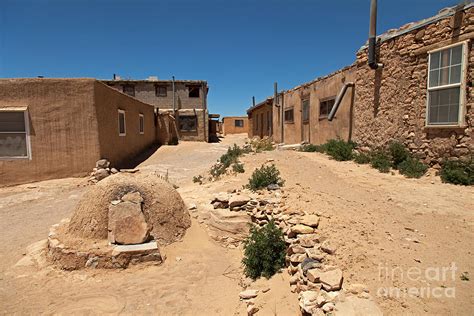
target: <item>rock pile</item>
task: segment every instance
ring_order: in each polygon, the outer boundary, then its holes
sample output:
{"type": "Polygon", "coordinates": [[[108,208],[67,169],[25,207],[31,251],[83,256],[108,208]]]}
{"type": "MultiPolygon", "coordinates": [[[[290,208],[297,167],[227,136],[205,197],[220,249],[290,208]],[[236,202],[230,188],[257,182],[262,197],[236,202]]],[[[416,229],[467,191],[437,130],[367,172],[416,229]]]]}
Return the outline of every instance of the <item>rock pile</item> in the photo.
{"type": "Polygon", "coordinates": [[[110,163],[111,162],[106,159],[101,159],[96,162],[96,166],[93,170],[90,175],[89,181],[95,183],[107,177],[112,174],[115,174],[119,172],[116,168],[110,168],[110,163]]]}

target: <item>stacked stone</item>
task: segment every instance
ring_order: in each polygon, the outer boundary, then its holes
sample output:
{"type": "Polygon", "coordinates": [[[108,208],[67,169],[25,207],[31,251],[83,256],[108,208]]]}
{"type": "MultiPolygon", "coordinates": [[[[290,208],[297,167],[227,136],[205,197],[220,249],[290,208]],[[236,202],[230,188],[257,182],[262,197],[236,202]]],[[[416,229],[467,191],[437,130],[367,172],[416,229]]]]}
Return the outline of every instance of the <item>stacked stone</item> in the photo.
{"type": "Polygon", "coordinates": [[[110,163],[111,162],[106,159],[101,159],[96,162],[96,166],[93,170],[90,175],[89,181],[95,183],[107,177],[112,174],[118,173],[118,170],[115,168],[110,168],[110,163]]]}

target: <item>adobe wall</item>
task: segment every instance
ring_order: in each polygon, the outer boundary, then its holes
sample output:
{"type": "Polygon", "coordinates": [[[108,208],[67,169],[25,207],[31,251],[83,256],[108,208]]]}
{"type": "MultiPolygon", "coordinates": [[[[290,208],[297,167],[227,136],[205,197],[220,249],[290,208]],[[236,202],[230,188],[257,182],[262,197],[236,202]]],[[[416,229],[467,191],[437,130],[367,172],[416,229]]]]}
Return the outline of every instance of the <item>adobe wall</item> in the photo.
{"type": "Polygon", "coordinates": [[[95,80],[94,85],[94,103],[97,117],[99,134],[100,150],[101,158],[105,158],[109,160],[112,166],[120,168],[144,150],[155,144],[156,134],[154,107],[112,89],[101,82],[95,80]],[[118,123],[118,109],[125,111],[126,132],[126,136],[119,136],[118,123]],[[144,114],[144,134],[139,134],[139,114],[144,114]]]}
{"type": "MultiPolygon", "coordinates": [[[[321,144],[330,139],[338,138],[348,140],[351,136],[351,128],[352,126],[351,113],[355,99],[355,91],[358,87],[352,88],[348,88],[335,117],[333,121],[329,122],[327,117],[320,117],[320,102],[330,98],[335,98],[347,82],[355,82],[356,69],[355,66],[349,66],[329,75],[297,87],[283,93],[283,106],[284,110],[293,108],[294,112],[294,122],[283,122],[284,128],[283,142],[286,144],[294,144],[304,141],[315,144],[321,144]],[[302,121],[302,104],[305,99],[309,99],[309,121],[305,122],[302,121]]],[[[278,106],[273,113],[273,138],[275,142],[281,143],[280,110],[278,106]]]]}
{"type": "Polygon", "coordinates": [[[64,177],[77,176],[83,176],[90,172],[100,157],[98,134],[98,127],[94,105],[94,79],[0,79],[0,107],[27,106],[29,116],[31,148],[31,159],[0,160],[0,186],[17,184],[64,177]]]}
{"type": "MultiPolygon", "coordinates": [[[[403,142],[414,153],[425,162],[436,166],[443,158],[464,156],[474,150],[473,135],[474,114],[472,89],[471,84],[467,85],[466,92],[465,122],[460,128],[441,128],[425,127],[427,98],[428,51],[446,46],[458,42],[474,38],[474,7],[465,12],[461,12],[452,16],[381,43],[378,50],[379,62],[383,64],[383,68],[373,71],[367,65],[367,48],[357,53],[357,73],[356,102],[354,112],[354,138],[360,145],[373,147],[382,146],[393,139],[403,142]]],[[[469,44],[467,82],[472,83],[474,72],[472,65],[474,61],[474,55],[469,44]]]]}
{"type": "Polygon", "coordinates": [[[222,126],[224,135],[233,134],[237,134],[248,133],[248,129],[249,125],[248,121],[248,117],[244,116],[238,116],[234,117],[224,117],[222,126]],[[243,127],[236,127],[235,125],[235,121],[237,120],[243,120],[243,127]]]}
{"type": "Polygon", "coordinates": [[[249,122],[248,127],[248,134],[250,138],[257,136],[261,138],[265,136],[271,136],[273,115],[272,110],[272,101],[269,101],[264,104],[253,109],[249,112],[248,119],[249,122]],[[266,117],[269,116],[269,119],[266,117]]]}

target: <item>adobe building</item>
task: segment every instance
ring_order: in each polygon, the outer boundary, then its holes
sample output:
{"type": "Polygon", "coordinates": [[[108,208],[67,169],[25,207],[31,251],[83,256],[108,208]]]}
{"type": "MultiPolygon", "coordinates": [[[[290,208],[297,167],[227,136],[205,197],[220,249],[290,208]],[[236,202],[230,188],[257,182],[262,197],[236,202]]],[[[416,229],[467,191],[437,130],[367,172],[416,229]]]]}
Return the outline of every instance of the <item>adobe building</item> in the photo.
{"type": "Polygon", "coordinates": [[[222,120],[222,131],[224,136],[230,134],[241,134],[243,133],[248,134],[248,117],[244,116],[230,116],[228,117],[223,117],[222,120]]]}
{"type": "Polygon", "coordinates": [[[122,79],[114,74],[114,80],[101,80],[107,85],[119,91],[129,95],[145,103],[152,105],[157,109],[158,113],[169,115],[170,120],[167,125],[172,135],[180,140],[189,141],[209,141],[209,116],[207,104],[208,85],[206,81],[198,80],[160,80],[156,77],[150,77],[145,80],[140,80],[122,79]]]}
{"type": "Polygon", "coordinates": [[[272,137],[272,125],[273,115],[272,111],[273,105],[273,98],[267,98],[266,100],[260,103],[253,106],[247,110],[249,125],[248,130],[249,128],[248,134],[249,138],[255,137],[257,136],[261,138],[266,137],[272,137]]]}
{"type": "Polygon", "coordinates": [[[474,122],[473,95],[472,81],[474,77],[472,43],[474,36],[474,3],[441,10],[436,16],[418,22],[406,24],[397,30],[391,30],[377,37],[377,43],[372,68],[368,64],[368,46],[363,46],[357,53],[357,61],[356,102],[354,114],[354,139],[361,144],[374,147],[381,146],[394,139],[404,142],[410,150],[427,163],[435,165],[445,158],[467,156],[474,152],[473,128],[474,122]]]}
{"type": "Polygon", "coordinates": [[[155,118],[154,107],[117,91],[94,79],[0,79],[0,186],[57,178],[75,176],[83,176],[92,171],[97,160],[104,158],[108,159],[112,166],[119,168],[135,156],[154,144],[156,140],[155,118]]]}

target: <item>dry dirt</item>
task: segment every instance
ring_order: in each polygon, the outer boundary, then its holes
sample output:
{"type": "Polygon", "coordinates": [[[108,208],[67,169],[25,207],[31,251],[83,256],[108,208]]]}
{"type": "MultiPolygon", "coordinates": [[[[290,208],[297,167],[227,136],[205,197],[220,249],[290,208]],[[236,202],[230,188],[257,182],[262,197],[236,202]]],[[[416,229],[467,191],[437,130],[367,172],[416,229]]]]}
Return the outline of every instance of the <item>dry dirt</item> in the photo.
{"type": "MultiPolygon", "coordinates": [[[[181,242],[172,244],[162,249],[167,258],[162,266],[139,266],[120,271],[88,270],[65,272],[29,264],[32,254],[29,245],[46,238],[50,226],[69,216],[85,190],[83,179],[64,179],[0,189],[0,310],[2,314],[105,314],[210,315],[245,315],[245,305],[239,301],[241,270],[241,250],[221,247],[209,238],[203,220],[207,205],[213,193],[239,188],[246,182],[253,169],[272,157],[286,182],[285,190],[289,195],[288,205],[322,215],[321,235],[339,246],[332,261],[344,270],[346,283],[365,283],[385,314],[471,314],[474,309],[474,251],[474,188],[442,184],[437,177],[429,176],[419,180],[408,180],[399,175],[381,174],[367,166],[360,166],[350,162],[335,162],[321,154],[286,151],[267,152],[243,157],[246,173],[235,176],[227,176],[218,181],[200,186],[192,182],[192,177],[205,171],[232,143],[243,143],[243,136],[228,136],[220,144],[188,143],[161,148],[138,168],[143,172],[169,173],[170,180],[180,186],[179,191],[186,203],[195,203],[198,207],[199,220],[193,219],[192,225],[181,242]],[[380,287],[394,287],[402,289],[435,287],[455,289],[455,298],[404,297],[387,299],[377,295],[380,287]],[[424,275],[413,281],[408,279],[407,272],[410,268],[429,269],[449,266],[453,261],[457,268],[453,280],[449,274],[445,280],[437,281],[424,275]],[[379,277],[379,266],[390,269],[400,267],[394,278],[379,277]],[[461,281],[461,272],[469,272],[471,281],[461,281]],[[20,260],[22,266],[14,265],[20,260]]],[[[296,294],[290,293],[287,272],[282,272],[268,281],[260,280],[253,286],[260,287],[269,285],[272,290],[259,296],[257,302],[261,309],[258,315],[297,315],[298,311],[296,294]]]]}

